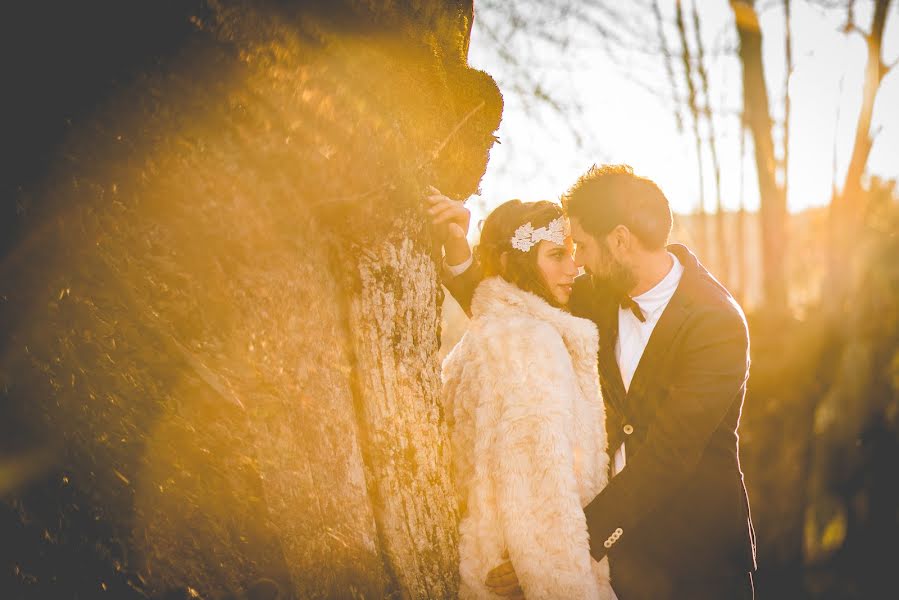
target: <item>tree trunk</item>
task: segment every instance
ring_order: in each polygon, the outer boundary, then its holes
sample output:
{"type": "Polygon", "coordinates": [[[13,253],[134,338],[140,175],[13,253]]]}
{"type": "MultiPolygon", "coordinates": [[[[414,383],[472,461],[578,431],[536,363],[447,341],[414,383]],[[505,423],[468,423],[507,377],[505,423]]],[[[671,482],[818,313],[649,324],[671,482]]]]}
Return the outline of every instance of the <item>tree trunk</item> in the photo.
{"type": "Polygon", "coordinates": [[[700,79],[704,100],[704,107],[702,112],[706,120],[709,129],[708,142],[712,164],[716,203],[715,208],[716,256],[717,256],[715,276],[726,285],[730,286],[730,255],[726,222],[727,215],[723,206],[720,181],[720,168],[714,122],[711,107],[711,98],[700,26],[700,20],[696,2],[692,6],[692,16],[697,53],[697,69],[700,79]]]}
{"type": "Polygon", "coordinates": [[[784,190],[776,182],[776,160],[771,130],[772,124],[761,52],[762,36],[752,0],[732,0],[731,5],[735,18],[740,44],[739,54],[743,71],[744,111],[753,139],[760,200],[763,288],[764,304],[775,310],[784,310],[787,306],[787,295],[784,259],[787,242],[786,222],[787,218],[784,190]]]}
{"type": "Polygon", "coordinates": [[[736,272],[735,277],[736,297],[742,306],[746,307],[749,276],[748,265],[746,255],[746,217],[745,194],[745,173],[746,141],[747,133],[745,123],[745,119],[741,117],[740,136],[740,180],[739,205],[736,220],[736,272]]]}
{"type": "Polygon", "coordinates": [[[671,89],[671,100],[672,110],[678,133],[684,134],[684,120],[681,114],[680,101],[677,82],[674,71],[673,64],[675,60],[670,51],[665,33],[664,21],[659,4],[659,0],[653,0],[652,8],[655,19],[659,40],[659,47],[663,55],[666,73],[671,89]]]}
{"type": "Polygon", "coordinates": [[[692,120],[698,172],[698,210],[697,215],[698,225],[698,253],[702,260],[707,260],[708,240],[708,227],[705,206],[705,184],[700,117],[696,91],[693,79],[693,70],[690,50],[686,32],[682,6],[680,0],[676,0],[676,23],[682,50],[681,55],[687,92],[687,101],[692,120]]]}
{"type": "MultiPolygon", "coordinates": [[[[41,52],[54,47],[71,73],[40,73],[47,86],[64,74],[98,97],[70,105],[65,90],[47,89],[49,103],[35,103],[23,119],[66,124],[58,133],[62,150],[51,169],[12,183],[17,206],[16,242],[0,263],[0,331],[5,335],[0,360],[0,435],[31,452],[48,447],[51,456],[0,504],[0,517],[14,516],[16,562],[23,564],[13,595],[94,597],[102,584],[116,599],[185,595],[244,597],[271,585],[297,598],[447,598],[457,594],[456,509],[437,358],[440,287],[421,195],[429,183],[460,199],[476,191],[501,114],[502,98],[490,76],[468,68],[466,54],[472,14],[470,1],[259,3],[219,0],[206,3],[136,3],[120,13],[105,4],[26,20],[13,45],[41,52]],[[84,36],[118,52],[97,57],[73,41],[84,36]],[[39,556],[62,558],[34,564],[39,556]]],[[[12,149],[30,140],[3,139],[12,149]]]]}
{"type": "MultiPolygon", "coordinates": [[[[833,197],[831,205],[831,230],[833,234],[831,269],[832,296],[837,303],[841,302],[848,283],[847,278],[853,251],[853,243],[859,230],[864,210],[864,194],[862,186],[862,179],[873,142],[870,131],[876,97],[882,81],[890,69],[883,63],[881,55],[883,33],[891,0],[875,0],[870,33],[863,33],[867,47],[867,58],[863,88],[862,102],[858,117],[851,157],[841,192],[833,197]]],[[[846,28],[856,31],[854,24],[850,22],[846,28]]]]}
{"type": "Polygon", "coordinates": [[[791,28],[792,13],[791,8],[791,0],[784,0],[785,54],[785,68],[783,101],[784,105],[783,138],[783,156],[782,163],[783,175],[782,180],[785,197],[788,197],[789,191],[790,125],[791,119],[791,99],[789,86],[794,67],[793,62],[793,48],[791,28]]]}
{"type": "Polygon", "coordinates": [[[439,352],[439,298],[441,294],[435,264],[425,245],[413,241],[423,232],[419,215],[409,212],[398,230],[413,235],[383,241],[370,249],[372,253],[359,256],[357,291],[350,304],[350,323],[355,344],[357,394],[365,429],[367,457],[372,475],[375,513],[384,550],[399,587],[407,596],[418,598],[442,598],[456,595],[458,565],[456,504],[450,473],[449,445],[440,396],[439,352]]]}

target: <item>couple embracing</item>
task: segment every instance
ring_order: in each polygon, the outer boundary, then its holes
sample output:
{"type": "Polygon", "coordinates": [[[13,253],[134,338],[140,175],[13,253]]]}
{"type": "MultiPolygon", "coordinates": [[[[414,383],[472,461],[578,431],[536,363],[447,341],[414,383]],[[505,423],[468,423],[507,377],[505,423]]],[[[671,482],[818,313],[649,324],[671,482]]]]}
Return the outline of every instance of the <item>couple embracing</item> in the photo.
{"type": "Polygon", "coordinates": [[[738,426],[749,369],[749,342],[745,318],[737,302],[684,245],[667,245],[673,221],[668,201],[657,185],[624,166],[593,167],[563,196],[561,204],[512,200],[496,208],[485,220],[473,255],[467,244],[468,210],[435,190],[428,198],[432,220],[444,234],[444,283],[471,317],[468,331],[443,364],[444,396],[453,445],[455,478],[460,506],[460,598],[595,599],[753,599],[754,536],[738,453],[738,426]]]}

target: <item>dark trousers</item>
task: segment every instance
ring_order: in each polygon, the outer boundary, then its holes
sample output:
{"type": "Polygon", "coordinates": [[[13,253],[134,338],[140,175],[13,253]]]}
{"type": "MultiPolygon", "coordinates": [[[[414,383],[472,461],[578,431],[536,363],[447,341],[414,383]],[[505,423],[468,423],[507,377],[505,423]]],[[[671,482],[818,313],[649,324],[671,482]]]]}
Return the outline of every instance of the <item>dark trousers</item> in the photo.
{"type": "Polygon", "coordinates": [[[611,583],[619,600],[754,600],[754,586],[751,573],[747,572],[736,575],[710,576],[696,579],[679,577],[663,570],[646,565],[639,565],[632,563],[617,564],[614,560],[610,562],[611,583]]]}

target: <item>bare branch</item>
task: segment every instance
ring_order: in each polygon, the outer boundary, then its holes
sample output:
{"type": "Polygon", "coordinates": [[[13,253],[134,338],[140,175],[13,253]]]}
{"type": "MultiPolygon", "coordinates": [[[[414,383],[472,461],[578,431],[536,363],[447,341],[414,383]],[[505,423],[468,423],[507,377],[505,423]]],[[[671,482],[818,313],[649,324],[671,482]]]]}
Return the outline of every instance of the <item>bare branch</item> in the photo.
{"type": "Polygon", "coordinates": [[[791,98],[789,88],[790,79],[794,71],[791,20],[792,15],[791,6],[791,0],[784,0],[785,49],[785,73],[783,85],[784,120],[783,125],[783,149],[782,160],[784,193],[789,194],[789,174],[790,140],[791,98]]]}
{"type": "Polygon", "coordinates": [[[673,104],[672,110],[674,114],[677,130],[679,133],[683,133],[684,127],[683,120],[679,106],[677,85],[673,67],[674,59],[668,47],[667,40],[664,30],[664,22],[658,0],[653,0],[652,5],[652,10],[655,17],[659,40],[659,46],[663,55],[663,60],[671,88],[673,104]]]}
{"type": "Polygon", "coordinates": [[[696,154],[698,169],[698,193],[699,197],[698,208],[700,227],[700,246],[704,251],[706,242],[705,227],[704,174],[701,136],[700,127],[700,112],[698,106],[696,90],[693,79],[693,70],[690,49],[687,36],[682,4],[680,0],[675,1],[675,19],[681,46],[681,60],[683,65],[687,92],[687,101],[689,110],[691,114],[696,150],[696,154]]]}

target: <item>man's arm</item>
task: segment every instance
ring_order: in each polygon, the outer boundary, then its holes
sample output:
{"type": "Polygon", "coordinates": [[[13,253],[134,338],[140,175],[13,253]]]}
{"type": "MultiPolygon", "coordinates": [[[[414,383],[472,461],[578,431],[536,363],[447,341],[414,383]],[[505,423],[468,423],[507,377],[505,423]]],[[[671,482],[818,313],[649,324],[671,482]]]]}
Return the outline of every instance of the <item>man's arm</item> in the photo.
{"type": "Polygon", "coordinates": [[[471,303],[474,292],[480,282],[484,279],[483,272],[480,265],[477,260],[473,260],[471,265],[462,274],[449,278],[445,272],[443,279],[444,286],[448,289],[453,297],[470,317],[471,315],[471,303]]]}
{"type": "Polygon", "coordinates": [[[430,193],[426,198],[430,206],[428,210],[434,227],[435,236],[443,247],[444,263],[442,278],[444,284],[467,314],[471,314],[470,306],[474,290],[483,278],[483,273],[479,263],[473,257],[466,237],[470,219],[470,211],[460,202],[444,196],[436,188],[430,187],[430,193]],[[471,265],[459,272],[454,272],[455,268],[466,264],[471,265]]]}
{"type": "Polygon", "coordinates": [[[640,450],[627,465],[585,509],[590,537],[591,555],[597,560],[603,558],[620,538],[625,537],[645,516],[662,503],[678,488],[698,464],[712,435],[732,408],[748,377],[748,336],[745,321],[739,312],[720,309],[703,316],[687,335],[682,350],[684,356],[673,376],[668,398],[661,404],[640,450]]]}

